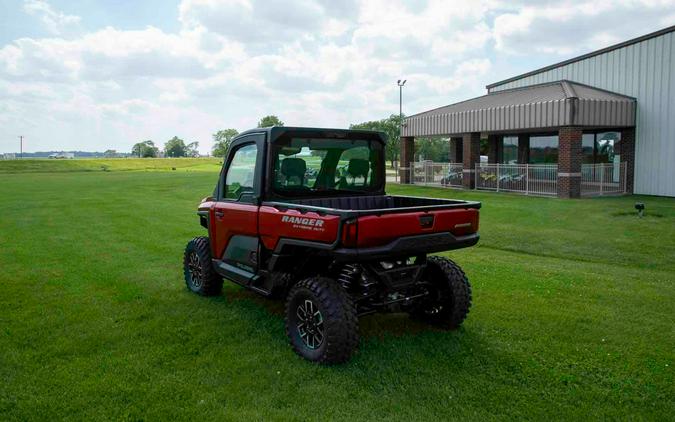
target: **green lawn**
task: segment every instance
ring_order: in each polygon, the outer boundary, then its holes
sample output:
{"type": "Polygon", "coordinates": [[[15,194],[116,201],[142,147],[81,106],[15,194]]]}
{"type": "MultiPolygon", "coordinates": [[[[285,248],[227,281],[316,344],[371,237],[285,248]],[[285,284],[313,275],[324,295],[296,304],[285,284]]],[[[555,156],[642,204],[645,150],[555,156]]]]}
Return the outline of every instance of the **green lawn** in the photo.
{"type": "MultiPolygon", "coordinates": [[[[186,240],[204,232],[195,214],[196,202],[213,191],[218,163],[198,167],[205,171],[111,171],[24,173],[9,172],[0,165],[0,420],[104,419],[247,420],[349,420],[546,419],[627,418],[667,420],[675,413],[675,283],[675,199],[648,197],[563,200],[425,188],[390,186],[389,193],[478,199],[482,201],[480,246],[449,254],[467,271],[474,288],[474,306],[462,329],[454,332],[438,331],[399,315],[374,315],[361,319],[361,348],[350,363],[337,367],[319,367],[300,359],[289,348],[283,327],[282,307],[227,282],[222,297],[204,298],[187,292],[182,278],[181,255],[186,240]],[[647,203],[647,217],[638,220],[632,207],[637,200],[647,203]]],[[[147,166],[145,160],[128,160],[130,165],[147,166]]],[[[157,169],[169,167],[158,159],[157,169]]]]}
{"type": "Polygon", "coordinates": [[[149,158],[143,159],[126,158],[108,159],[100,159],[33,159],[0,161],[0,175],[7,173],[48,172],[87,172],[110,171],[173,171],[173,169],[185,171],[218,171],[223,159],[215,158],[180,158],[158,159],[149,158]]]}

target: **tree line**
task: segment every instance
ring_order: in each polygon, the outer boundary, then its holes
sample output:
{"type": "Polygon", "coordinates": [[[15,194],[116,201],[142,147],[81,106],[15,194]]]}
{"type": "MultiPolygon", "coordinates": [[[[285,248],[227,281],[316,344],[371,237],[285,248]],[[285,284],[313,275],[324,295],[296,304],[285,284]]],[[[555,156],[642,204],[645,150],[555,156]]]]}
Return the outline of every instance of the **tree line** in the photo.
{"type": "MultiPolygon", "coordinates": [[[[199,155],[197,148],[199,144],[198,142],[187,143],[182,139],[176,136],[165,143],[163,151],[165,157],[198,157],[199,155]]],[[[160,156],[160,150],[154,143],[152,140],[146,140],[135,144],[132,149],[131,156],[141,158],[154,158],[160,156]]]]}
{"type": "MultiPolygon", "coordinates": [[[[399,160],[400,142],[399,138],[401,119],[398,114],[392,114],[387,118],[359,123],[350,125],[350,129],[357,129],[381,131],[387,135],[388,141],[385,151],[386,158],[392,165],[399,160]]],[[[447,139],[429,138],[420,138],[415,140],[415,153],[417,157],[422,157],[427,160],[440,161],[448,161],[449,153],[449,143],[447,139]]],[[[187,143],[182,139],[175,136],[165,143],[163,151],[165,157],[198,157],[198,142],[187,143]]],[[[238,135],[239,131],[233,128],[219,130],[212,135],[214,141],[211,153],[214,157],[223,157],[233,138],[238,135]]],[[[134,144],[131,155],[135,157],[156,157],[160,156],[160,149],[150,140],[134,144]]],[[[275,115],[268,115],[259,120],[257,128],[277,126],[284,126],[284,122],[275,115]]]]}
{"type": "MultiPolygon", "coordinates": [[[[199,157],[198,149],[199,143],[195,142],[188,143],[179,137],[175,136],[165,143],[163,150],[164,156],[173,158],[184,157],[199,157]]],[[[224,129],[213,134],[214,144],[212,148],[212,156],[223,157],[232,139],[240,133],[235,129],[224,129]]],[[[160,156],[160,150],[151,139],[134,144],[130,156],[142,158],[155,158],[160,156]]],[[[284,126],[284,123],[276,116],[270,115],[262,118],[258,123],[258,127],[284,126]]],[[[112,149],[105,153],[116,153],[112,149]]]]}

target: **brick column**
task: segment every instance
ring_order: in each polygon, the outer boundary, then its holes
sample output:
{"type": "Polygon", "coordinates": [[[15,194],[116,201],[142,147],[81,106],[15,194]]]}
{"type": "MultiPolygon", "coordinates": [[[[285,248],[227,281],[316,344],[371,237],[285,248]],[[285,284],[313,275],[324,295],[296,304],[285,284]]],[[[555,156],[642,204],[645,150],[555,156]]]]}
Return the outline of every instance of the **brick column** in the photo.
{"type": "Polygon", "coordinates": [[[475,186],[475,167],[480,161],[480,132],[474,132],[465,134],[464,134],[462,139],[463,149],[463,187],[467,189],[473,189],[475,186]]]}
{"type": "Polygon", "coordinates": [[[452,137],[450,140],[449,156],[448,158],[450,163],[458,163],[463,162],[462,157],[462,150],[463,146],[462,142],[462,138],[452,137]]]}
{"type": "Polygon", "coordinates": [[[528,164],[529,162],[530,138],[529,134],[518,134],[518,164],[528,164]]]}
{"type": "Polygon", "coordinates": [[[410,176],[410,170],[411,164],[414,160],[414,137],[400,137],[400,164],[399,171],[400,183],[407,184],[411,183],[410,176]]]}
{"type": "Polygon", "coordinates": [[[451,163],[457,162],[457,138],[450,138],[449,142],[449,146],[448,161],[451,163]]]}
{"type": "Polygon", "coordinates": [[[626,189],[627,193],[632,194],[634,191],[634,178],[635,156],[635,128],[630,128],[622,130],[621,134],[621,139],[617,153],[621,155],[621,162],[626,162],[626,189]]]}
{"type": "Polygon", "coordinates": [[[583,157],[582,148],[582,132],[581,128],[575,127],[563,127],[559,129],[558,171],[557,185],[558,196],[562,198],[576,198],[580,197],[581,185],[581,166],[583,157]]]}
{"type": "Polygon", "coordinates": [[[500,159],[500,155],[499,150],[501,138],[499,135],[488,135],[488,162],[492,164],[499,163],[500,159]]]}

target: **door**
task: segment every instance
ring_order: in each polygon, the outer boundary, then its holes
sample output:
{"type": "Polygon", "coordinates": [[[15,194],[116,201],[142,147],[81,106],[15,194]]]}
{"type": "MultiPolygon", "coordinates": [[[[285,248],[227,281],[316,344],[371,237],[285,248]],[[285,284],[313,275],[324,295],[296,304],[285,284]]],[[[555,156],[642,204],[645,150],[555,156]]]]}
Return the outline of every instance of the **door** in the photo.
{"type": "Polygon", "coordinates": [[[237,282],[247,284],[257,271],[258,265],[258,251],[259,245],[258,222],[259,167],[261,163],[261,143],[251,138],[251,142],[245,142],[235,147],[229,152],[219,189],[216,201],[212,209],[212,231],[211,235],[213,256],[217,259],[216,266],[224,276],[237,282]]]}

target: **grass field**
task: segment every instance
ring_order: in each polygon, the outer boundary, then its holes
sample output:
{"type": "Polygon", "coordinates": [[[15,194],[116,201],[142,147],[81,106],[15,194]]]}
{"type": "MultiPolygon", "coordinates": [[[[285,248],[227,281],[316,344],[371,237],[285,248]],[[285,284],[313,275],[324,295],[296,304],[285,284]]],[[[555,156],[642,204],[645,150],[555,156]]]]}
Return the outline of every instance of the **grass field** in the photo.
{"type": "Polygon", "coordinates": [[[112,171],[173,171],[173,169],[184,171],[218,171],[223,159],[215,158],[169,158],[155,159],[149,158],[143,159],[119,158],[117,159],[43,159],[9,160],[0,162],[0,175],[8,173],[47,172],[89,172],[112,171]]]}
{"type": "MultiPolygon", "coordinates": [[[[474,306],[462,329],[454,332],[438,331],[399,315],[372,315],[361,319],[361,348],[350,363],[339,367],[319,367],[299,359],[288,346],[283,327],[282,307],[226,282],[222,297],[204,298],[188,293],[182,280],[181,255],[186,240],[203,233],[194,211],[198,200],[212,191],[216,178],[217,164],[195,165],[204,171],[160,171],[169,165],[158,163],[155,171],[117,171],[116,162],[106,171],[74,172],[39,172],[40,166],[10,171],[0,162],[0,420],[106,419],[241,420],[341,420],[552,419],[671,419],[675,413],[675,200],[671,198],[637,197],[565,200],[399,186],[388,187],[389,193],[474,199],[482,200],[480,246],[449,254],[465,269],[474,287],[474,306]],[[638,220],[632,207],[637,200],[647,203],[647,217],[638,220]]],[[[149,164],[120,160],[143,170],[149,164]]]]}

